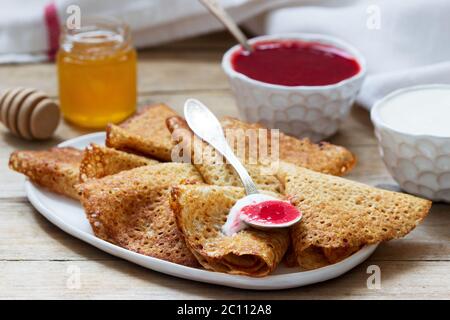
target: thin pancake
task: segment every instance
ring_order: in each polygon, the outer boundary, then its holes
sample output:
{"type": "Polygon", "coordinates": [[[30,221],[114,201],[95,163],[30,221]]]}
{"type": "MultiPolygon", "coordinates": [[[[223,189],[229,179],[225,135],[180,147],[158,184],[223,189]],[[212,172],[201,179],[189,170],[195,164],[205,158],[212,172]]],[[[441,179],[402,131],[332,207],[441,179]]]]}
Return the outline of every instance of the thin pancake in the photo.
{"type": "Polygon", "coordinates": [[[90,179],[96,179],[111,175],[127,170],[147,165],[157,164],[159,161],[152,159],[132,154],[106,147],[104,147],[94,144],[92,144],[85,149],[80,167],[80,182],[85,182],[90,179]]]}
{"type": "MultiPolygon", "coordinates": [[[[311,142],[308,138],[300,139],[281,133],[279,135],[279,159],[283,161],[291,163],[319,172],[340,176],[346,174],[353,168],[356,163],[356,158],[350,151],[343,147],[335,145],[325,142],[321,142],[317,144],[311,142]]],[[[230,117],[226,117],[220,122],[225,131],[230,130],[244,130],[253,129],[251,130],[266,129],[262,125],[246,123],[230,117]]],[[[270,146],[270,135],[268,135],[267,145],[270,146]]]]}
{"type": "Polygon", "coordinates": [[[164,163],[136,168],[131,170],[121,172],[115,175],[105,177],[101,179],[91,180],[79,186],[81,193],[81,201],[85,209],[87,216],[96,236],[105,240],[132,251],[172,262],[189,266],[194,266],[198,265],[196,260],[187,247],[176,225],[174,216],[169,206],[168,197],[168,189],[171,184],[177,184],[186,182],[193,183],[201,183],[202,179],[195,169],[189,164],[164,163]]]}
{"type": "Polygon", "coordinates": [[[362,247],[353,247],[331,248],[323,248],[315,246],[311,246],[306,249],[301,251],[294,255],[297,260],[296,262],[297,266],[301,266],[302,268],[307,270],[321,268],[338,262],[348,257],[360,249],[362,247]],[[299,265],[299,260],[301,262],[299,265]]]}
{"type": "Polygon", "coordinates": [[[310,268],[336,262],[351,254],[363,246],[402,237],[414,229],[427,215],[431,205],[430,201],[405,194],[378,189],[366,185],[341,178],[319,173],[290,164],[281,164],[280,177],[285,185],[285,193],[303,214],[302,221],[291,228],[291,235],[295,252],[300,266],[310,268]]]}
{"type": "Polygon", "coordinates": [[[60,194],[65,195],[74,199],[78,199],[78,195],[75,186],[78,182],[79,172],[79,168],[82,158],[82,151],[69,147],[64,148],[54,148],[43,151],[16,151],[11,154],[9,161],[10,168],[27,176],[33,182],[39,185],[47,188],[51,191],[60,194]]]}
{"type": "Polygon", "coordinates": [[[106,146],[121,150],[138,152],[163,161],[171,161],[170,157],[172,146],[170,134],[165,123],[166,118],[177,115],[175,111],[163,104],[158,104],[145,107],[136,114],[118,126],[111,124],[107,126],[107,131],[106,146]]]}
{"type": "Polygon", "coordinates": [[[170,203],[175,215],[178,226],[184,236],[186,243],[203,267],[210,270],[234,274],[261,277],[270,274],[278,265],[285,253],[289,244],[288,230],[284,229],[268,231],[264,231],[251,228],[243,230],[232,236],[225,236],[221,231],[221,227],[226,220],[230,209],[236,201],[245,195],[243,188],[214,186],[186,185],[172,188],[170,203]]]}
{"type": "MultiPolygon", "coordinates": [[[[201,174],[206,183],[214,185],[227,186],[242,186],[241,181],[231,165],[225,162],[222,156],[215,151],[211,146],[197,138],[194,139],[194,135],[183,118],[177,117],[172,117],[167,119],[167,124],[176,145],[173,149],[173,153],[172,157],[175,161],[180,156],[180,160],[192,162],[193,164],[201,174]],[[188,157],[186,158],[183,153],[187,153],[188,157]]],[[[259,189],[280,193],[283,187],[280,181],[275,175],[270,173],[270,168],[260,164],[252,164],[246,163],[244,159],[241,159],[247,170],[259,189]]]]}

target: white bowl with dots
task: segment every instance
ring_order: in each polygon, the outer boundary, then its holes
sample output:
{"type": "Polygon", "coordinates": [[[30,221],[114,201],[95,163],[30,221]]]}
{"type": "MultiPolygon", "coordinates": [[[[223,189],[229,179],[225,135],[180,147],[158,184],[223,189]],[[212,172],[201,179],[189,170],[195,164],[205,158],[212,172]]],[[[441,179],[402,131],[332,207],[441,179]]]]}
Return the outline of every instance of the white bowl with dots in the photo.
{"type": "Polygon", "coordinates": [[[314,141],[320,141],[336,133],[342,121],[347,117],[359,91],[366,73],[366,65],[364,57],[352,46],[337,38],[327,35],[295,33],[291,34],[263,36],[253,38],[248,41],[252,44],[262,41],[283,40],[299,40],[303,42],[311,42],[323,44],[335,47],[351,55],[358,63],[360,68],[357,74],[334,84],[315,86],[287,86],[267,83],[253,79],[235,70],[232,64],[232,58],[240,49],[240,45],[236,45],[228,50],[223,57],[222,66],[229,79],[232,90],[235,96],[240,115],[245,121],[263,123],[266,127],[279,129],[285,133],[299,137],[307,137],[314,141]]]}
{"type": "Polygon", "coordinates": [[[434,201],[441,201],[450,202],[450,85],[444,85],[437,84],[411,87],[395,91],[376,103],[371,110],[371,118],[375,128],[375,133],[379,143],[380,153],[387,168],[393,177],[406,192],[424,197],[434,201]]]}

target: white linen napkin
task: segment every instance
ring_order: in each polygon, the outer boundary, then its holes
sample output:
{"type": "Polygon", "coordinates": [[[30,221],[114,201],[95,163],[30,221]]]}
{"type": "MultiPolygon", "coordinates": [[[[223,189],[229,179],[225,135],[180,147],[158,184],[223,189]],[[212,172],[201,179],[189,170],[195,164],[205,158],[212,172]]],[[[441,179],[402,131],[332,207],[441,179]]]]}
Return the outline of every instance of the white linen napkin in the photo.
{"type": "Polygon", "coordinates": [[[329,34],[340,38],[350,43],[361,51],[366,58],[368,67],[368,75],[360,92],[357,102],[369,110],[374,102],[391,92],[399,88],[414,85],[434,83],[450,83],[450,1],[446,0],[377,0],[351,0],[349,1],[317,1],[313,4],[294,8],[285,8],[273,11],[248,23],[249,27],[256,33],[264,33],[271,34],[295,32],[305,32],[329,34]]]}
{"type": "MultiPolygon", "coordinates": [[[[196,0],[94,0],[31,0],[23,1],[0,0],[0,54],[0,63],[23,62],[36,60],[41,61],[55,44],[49,40],[50,35],[58,32],[55,28],[55,20],[64,26],[71,13],[69,7],[77,6],[81,14],[81,24],[84,16],[113,16],[121,19],[130,25],[135,45],[139,48],[222,29],[222,25],[196,0]]],[[[220,0],[222,4],[237,22],[242,22],[256,15],[271,9],[286,5],[304,2],[297,0],[220,0]]]]}

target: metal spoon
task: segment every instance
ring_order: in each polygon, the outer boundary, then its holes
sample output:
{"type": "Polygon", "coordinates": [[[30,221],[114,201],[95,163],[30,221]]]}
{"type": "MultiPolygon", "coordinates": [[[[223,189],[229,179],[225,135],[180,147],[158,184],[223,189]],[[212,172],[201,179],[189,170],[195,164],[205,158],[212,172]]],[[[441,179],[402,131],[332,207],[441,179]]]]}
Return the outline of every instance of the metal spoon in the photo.
{"type": "Polygon", "coordinates": [[[255,184],[245,168],[231,149],[226,140],[221,124],[211,111],[201,102],[195,99],[189,99],[185,102],[184,109],[184,115],[187,122],[192,131],[199,137],[208,143],[224,156],[227,161],[232,165],[241,179],[247,195],[259,193],[255,184]]]}
{"type": "Polygon", "coordinates": [[[233,20],[223,8],[216,0],[198,0],[219,20],[223,24],[236,39],[244,48],[246,51],[253,52],[253,49],[249,43],[246,37],[237,25],[233,20]]]}
{"type": "MultiPolygon", "coordinates": [[[[245,189],[247,196],[237,202],[253,199],[274,200],[279,200],[268,195],[260,194],[255,184],[245,168],[227,143],[221,124],[211,111],[203,104],[199,101],[195,99],[189,99],[185,102],[184,109],[184,115],[187,122],[192,131],[200,138],[208,143],[224,156],[227,161],[231,164],[239,176],[245,189]]],[[[264,225],[255,221],[244,220],[247,224],[259,229],[274,228],[279,228],[288,227],[296,223],[301,219],[301,215],[296,219],[282,224],[264,225]]],[[[235,217],[231,217],[232,208],[226,224],[232,224],[235,217]]]]}

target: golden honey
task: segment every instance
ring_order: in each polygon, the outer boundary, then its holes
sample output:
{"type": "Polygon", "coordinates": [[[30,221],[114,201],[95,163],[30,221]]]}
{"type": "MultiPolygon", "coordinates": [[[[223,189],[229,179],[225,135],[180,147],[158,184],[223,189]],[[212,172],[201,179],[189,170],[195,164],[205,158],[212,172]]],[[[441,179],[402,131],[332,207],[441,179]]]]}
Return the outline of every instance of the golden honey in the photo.
{"type": "Polygon", "coordinates": [[[118,21],[109,19],[94,21],[74,30],[65,30],[61,38],[61,44],[57,56],[59,95],[61,111],[66,120],[83,127],[92,128],[103,128],[109,123],[118,123],[133,113],[136,108],[136,52],[131,43],[128,27],[118,21]]]}

